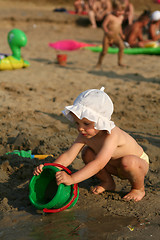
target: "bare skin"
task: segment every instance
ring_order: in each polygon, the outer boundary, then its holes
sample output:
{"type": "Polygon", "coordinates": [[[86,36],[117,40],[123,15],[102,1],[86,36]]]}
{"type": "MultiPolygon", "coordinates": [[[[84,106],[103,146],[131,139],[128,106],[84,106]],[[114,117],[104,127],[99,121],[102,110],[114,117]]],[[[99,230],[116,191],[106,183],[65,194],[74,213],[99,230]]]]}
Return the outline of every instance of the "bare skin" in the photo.
{"type": "Polygon", "coordinates": [[[133,4],[128,1],[130,0],[124,0],[125,6],[125,7],[124,21],[127,20],[128,20],[128,24],[131,25],[133,23],[134,13],[134,8],[133,4]]]}
{"type": "Polygon", "coordinates": [[[130,26],[128,26],[125,30],[125,34],[126,38],[125,40],[129,43],[130,47],[144,47],[147,42],[150,42],[150,40],[144,40],[143,37],[143,27],[147,25],[149,21],[149,17],[148,19],[146,19],[142,21],[138,21],[134,23],[130,26]]]}
{"type": "Polygon", "coordinates": [[[160,33],[157,34],[156,31],[160,29],[160,20],[156,21],[152,21],[150,25],[149,30],[150,39],[154,41],[160,40],[160,33]]]}
{"type": "MultiPolygon", "coordinates": [[[[93,188],[92,187],[92,192],[95,194],[99,194],[105,191],[106,190],[114,191],[115,189],[115,183],[112,177],[112,175],[119,177],[123,176],[123,179],[127,179],[130,181],[132,188],[130,192],[126,195],[125,194],[124,199],[129,200],[133,199],[137,201],[141,200],[145,195],[144,185],[143,181],[146,174],[148,170],[148,165],[144,160],[139,158],[131,155],[117,160],[113,160],[111,159],[107,165],[100,172],[96,174],[96,177],[100,179],[101,183],[93,188]],[[128,168],[128,161],[130,164],[130,160],[133,163],[134,167],[132,166],[130,165],[128,168]],[[130,173],[132,171],[132,167],[136,174],[130,173]],[[117,171],[117,165],[118,166],[118,170],[120,171],[117,171]],[[120,174],[122,176],[119,176],[119,172],[120,174]],[[144,169],[144,171],[141,170],[144,169]],[[134,180],[136,179],[137,181],[134,180]]],[[[93,151],[88,147],[87,147],[83,149],[82,158],[86,165],[90,160],[95,158],[95,155],[93,151]]]]}
{"type": "Polygon", "coordinates": [[[99,56],[98,62],[97,63],[96,68],[100,68],[105,55],[107,54],[108,48],[109,46],[113,44],[117,45],[119,49],[118,56],[118,65],[124,67],[122,66],[126,66],[122,63],[123,51],[124,47],[123,40],[125,37],[123,34],[121,25],[122,25],[124,11],[122,10],[117,9],[115,10],[114,10],[113,14],[111,14],[107,15],[103,23],[104,34],[103,41],[103,46],[102,51],[99,56]]]}
{"type": "Polygon", "coordinates": [[[88,11],[88,7],[84,0],[78,0],[74,1],[75,12],[79,14],[82,14],[84,10],[85,11],[88,11]]]}
{"type": "Polygon", "coordinates": [[[96,20],[99,21],[103,20],[103,18],[104,18],[106,14],[111,13],[112,9],[112,5],[110,0],[102,0],[98,1],[95,1],[95,8],[94,6],[96,20]]]}
{"type": "Polygon", "coordinates": [[[92,27],[93,28],[97,28],[97,24],[96,21],[102,21],[104,19],[105,15],[111,12],[112,8],[111,0],[93,0],[95,1],[91,0],[93,1],[88,1],[89,3],[89,9],[88,13],[89,17],[92,27]]]}
{"type": "MultiPolygon", "coordinates": [[[[110,135],[107,131],[97,130],[94,127],[94,123],[85,118],[79,120],[72,112],[72,115],[76,123],[79,134],[77,138],[71,147],[64,153],[57,158],[54,162],[61,164],[66,167],[70,165],[82,149],[82,158],[85,164],[83,168],[76,172],[70,175],[63,171],[56,172],[56,179],[58,185],[62,183],[69,185],[81,182],[95,175],[100,179],[101,183],[100,185],[93,188],[93,193],[97,194],[101,193],[106,190],[115,190],[115,184],[113,180],[112,175],[120,177],[119,174],[124,178],[129,180],[131,184],[131,191],[126,195],[125,195],[124,199],[129,200],[134,199],[132,200],[138,201],[142,199],[145,195],[144,184],[144,178],[147,173],[149,168],[149,164],[144,160],[140,158],[143,152],[142,147],[128,134],[117,127],[113,128],[110,135]]],[[[43,165],[42,164],[34,170],[34,175],[37,175],[41,173],[43,169],[43,165]]]]}

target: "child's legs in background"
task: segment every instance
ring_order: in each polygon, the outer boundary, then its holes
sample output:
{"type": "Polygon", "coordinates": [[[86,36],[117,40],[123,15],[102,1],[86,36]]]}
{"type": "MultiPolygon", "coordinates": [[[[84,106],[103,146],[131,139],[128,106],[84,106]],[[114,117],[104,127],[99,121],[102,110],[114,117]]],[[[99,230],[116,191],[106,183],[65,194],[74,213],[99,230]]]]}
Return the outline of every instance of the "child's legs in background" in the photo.
{"type": "Polygon", "coordinates": [[[126,65],[122,64],[122,59],[124,52],[123,54],[124,50],[124,45],[123,41],[119,35],[116,40],[114,42],[118,47],[119,48],[118,57],[118,65],[120,66],[124,66],[126,65]]]}
{"type": "Polygon", "coordinates": [[[108,50],[109,44],[109,40],[107,36],[106,35],[105,33],[103,40],[102,52],[100,53],[98,61],[96,67],[100,67],[102,63],[103,59],[106,54],[108,50]]]}

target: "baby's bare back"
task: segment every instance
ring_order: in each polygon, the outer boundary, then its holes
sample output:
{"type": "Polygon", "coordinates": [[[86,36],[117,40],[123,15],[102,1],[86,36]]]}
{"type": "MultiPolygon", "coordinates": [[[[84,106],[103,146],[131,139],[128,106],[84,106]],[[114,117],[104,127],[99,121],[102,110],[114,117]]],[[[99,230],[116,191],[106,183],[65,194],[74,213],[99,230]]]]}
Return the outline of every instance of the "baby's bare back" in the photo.
{"type": "Polygon", "coordinates": [[[134,138],[124,131],[117,127],[116,127],[115,131],[116,133],[114,134],[118,134],[118,144],[116,149],[114,153],[113,154],[112,159],[117,159],[127,155],[134,155],[140,157],[142,155],[143,151],[142,147],[138,144],[134,138]]]}

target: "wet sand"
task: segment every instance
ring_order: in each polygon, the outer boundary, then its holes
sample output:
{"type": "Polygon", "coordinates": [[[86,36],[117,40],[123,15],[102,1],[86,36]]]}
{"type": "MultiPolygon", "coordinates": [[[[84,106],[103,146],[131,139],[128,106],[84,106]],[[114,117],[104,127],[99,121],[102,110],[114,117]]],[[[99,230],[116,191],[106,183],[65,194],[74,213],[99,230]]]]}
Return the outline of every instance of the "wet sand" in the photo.
{"type": "MultiPolygon", "coordinates": [[[[23,1],[14,3],[0,0],[0,17],[1,21],[0,32],[0,39],[1,53],[11,54],[7,41],[7,34],[13,28],[18,28],[26,33],[28,40],[27,46],[22,49],[22,57],[30,62],[30,68],[11,71],[0,71],[0,99],[1,103],[0,122],[1,129],[0,144],[0,226],[0,239],[21,239],[24,232],[24,239],[49,239],[64,239],[64,235],[68,239],[111,239],[158,239],[160,228],[159,224],[160,218],[160,177],[159,144],[160,146],[159,123],[160,81],[159,56],[149,55],[124,55],[124,62],[129,67],[123,68],[117,67],[117,55],[106,55],[101,71],[93,69],[98,59],[98,54],[85,49],[67,52],[67,64],[65,68],[58,65],[56,57],[58,53],[48,46],[48,43],[66,39],[71,39],[88,43],[101,44],[103,33],[102,29],[91,29],[87,17],[74,16],[64,13],[53,13],[53,8],[58,7],[53,3],[37,6],[33,3],[23,1]],[[28,187],[34,167],[41,163],[52,162],[71,145],[76,136],[77,132],[73,125],[67,121],[61,112],[66,105],[70,105],[78,94],[87,89],[105,87],[105,90],[113,100],[115,110],[113,116],[116,125],[128,132],[140,143],[150,158],[150,169],[145,179],[146,197],[138,203],[125,201],[121,198],[131,189],[128,182],[115,178],[117,186],[116,192],[106,192],[98,196],[93,195],[90,191],[90,187],[98,182],[94,177],[79,184],[80,194],[78,202],[71,210],[54,215],[43,215],[32,206],[28,198],[29,192],[28,187]],[[15,149],[31,150],[33,154],[53,154],[54,158],[50,157],[44,160],[33,160],[16,156],[7,156],[3,154],[15,149]],[[56,226],[57,232],[52,230],[56,226]],[[64,229],[63,234],[60,229],[64,229]],[[67,225],[70,220],[71,224],[67,225]]],[[[73,163],[70,169],[74,172],[83,166],[80,154],[73,163]]],[[[69,10],[73,6],[65,5],[69,10]]],[[[158,6],[152,5],[153,9],[158,6]]]]}

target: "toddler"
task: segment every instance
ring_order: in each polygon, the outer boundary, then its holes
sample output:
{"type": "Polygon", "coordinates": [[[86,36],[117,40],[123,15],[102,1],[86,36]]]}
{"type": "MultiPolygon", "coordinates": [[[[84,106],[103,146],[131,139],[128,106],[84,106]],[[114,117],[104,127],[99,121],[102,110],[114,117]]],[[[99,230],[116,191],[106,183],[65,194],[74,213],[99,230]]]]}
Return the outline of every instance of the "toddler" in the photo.
{"type": "Polygon", "coordinates": [[[122,24],[124,17],[124,11],[125,5],[119,0],[114,0],[112,6],[113,10],[112,13],[108,14],[105,18],[103,22],[104,37],[103,38],[103,46],[102,51],[99,56],[98,62],[97,63],[96,68],[100,68],[101,65],[104,57],[106,54],[110,45],[114,44],[119,48],[118,57],[118,65],[120,66],[124,66],[126,65],[122,64],[122,60],[124,45],[123,40],[125,37],[122,31],[122,24]]]}
{"type": "MultiPolygon", "coordinates": [[[[62,183],[68,185],[69,185],[81,182],[95,175],[100,179],[100,184],[94,187],[92,190],[94,194],[99,194],[106,190],[113,191],[115,190],[115,183],[112,175],[116,176],[122,179],[128,179],[131,185],[131,191],[123,197],[127,200],[133,200],[138,201],[142,199],[145,195],[144,182],[144,178],[148,171],[149,167],[149,158],[140,145],[128,134],[122,130],[111,121],[111,116],[113,112],[113,104],[109,96],[104,91],[104,87],[99,90],[95,89],[86,90],[79,95],[71,106],[66,106],[63,112],[68,119],[75,122],[79,133],[74,143],[68,150],[57,158],[55,162],[67,167],[71,164],[81,150],[82,152],[82,158],[85,164],[83,168],[69,176],[65,171],[60,171],[56,173],[56,180],[58,185],[62,183]]],[[[34,169],[34,175],[39,175],[43,169],[43,163],[34,169]]]]}

